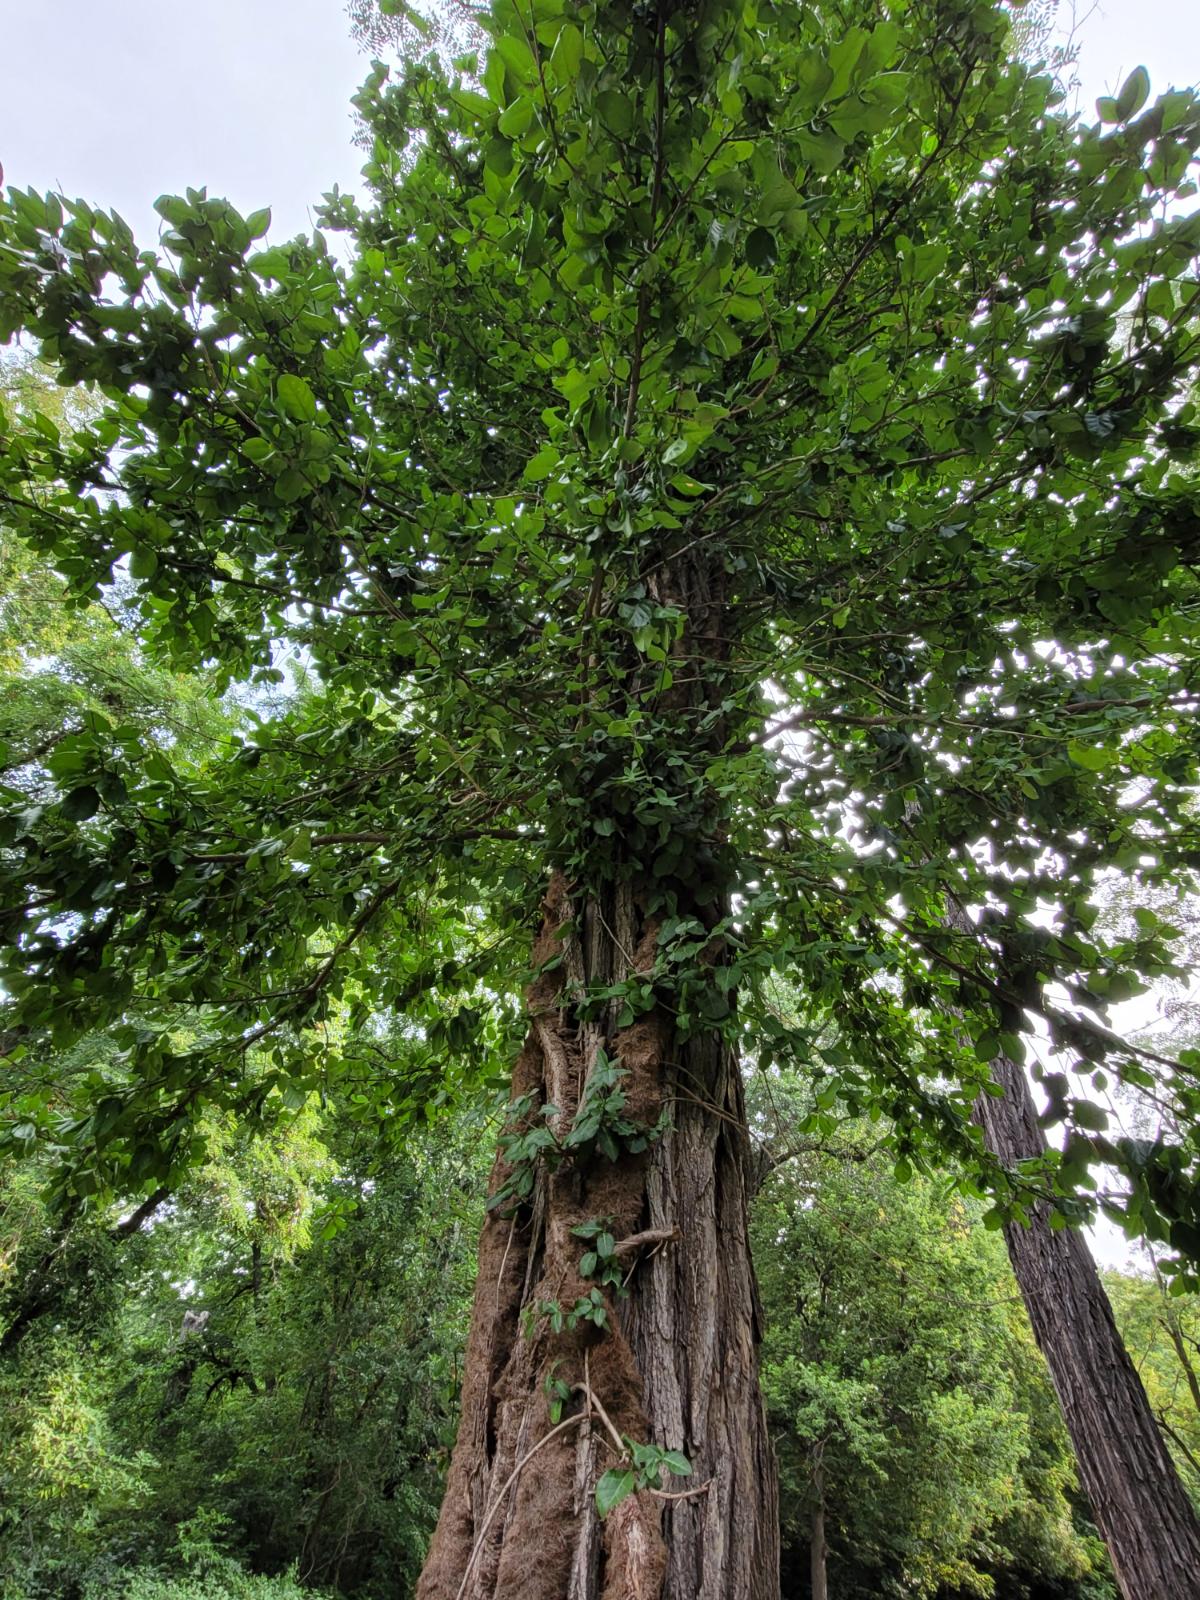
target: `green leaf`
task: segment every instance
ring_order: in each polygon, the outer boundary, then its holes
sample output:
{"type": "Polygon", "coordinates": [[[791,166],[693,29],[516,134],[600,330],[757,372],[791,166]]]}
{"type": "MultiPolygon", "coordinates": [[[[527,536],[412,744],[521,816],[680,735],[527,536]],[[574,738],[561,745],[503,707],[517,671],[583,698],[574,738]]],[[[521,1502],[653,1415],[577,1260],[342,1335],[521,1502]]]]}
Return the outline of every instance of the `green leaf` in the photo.
{"type": "Polygon", "coordinates": [[[251,239],[262,237],[268,232],[272,218],[271,208],[267,207],[251,213],[246,220],[246,225],[251,239]]]}
{"type": "Polygon", "coordinates": [[[870,98],[893,108],[899,108],[904,102],[911,89],[913,78],[911,73],[903,71],[889,71],[878,75],[871,79],[864,85],[862,93],[870,98]]]}
{"type": "Polygon", "coordinates": [[[612,1469],[605,1472],[598,1482],[595,1493],[597,1512],[601,1519],[605,1518],[634,1490],[636,1483],[636,1476],[632,1468],[612,1469]]]}
{"type": "Polygon", "coordinates": [[[292,419],[304,422],[314,422],[317,415],[317,405],[312,389],[304,378],[296,374],[286,373],[277,378],[276,393],[280,407],[292,419]]]}
{"type": "Polygon", "coordinates": [[[158,569],[158,556],[154,550],[145,546],[136,546],[129,556],[129,570],[132,577],[140,580],[152,577],[158,569]]]}
{"type": "Polygon", "coordinates": [[[261,278],[281,280],[287,275],[290,269],[289,253],[281,247],[275,246],[257,253],[248,259],[248,265],[255,275],[261,278]]]}
{"type": "Polygon", "coordinates": [[[837,135],[831,128],[819,130],[804,130],[797,134],[797,143],[802,156],[818,175],[825,176],[833,172],[841,162],[845,154],[845,140],[837,135]]]}
{"type": "Polygon", "coordinates": [[[276,498],[285,503],[295,502],[311,492],[311,486],[303,473],[295,468],[289,467],[275,480],[274,491],[276,498]]]}
{"type": "Polygon", "coordinates": [[[194,218],[195,214],[193,207],[187,201],[180,197],[165,194],[159,196],[154,203],[154,210],[174,227],[178,228],[194,218]]]}
{"type": "Polygon", "coordinates": [[[1071,741],[1068,745],[1068,756],[1072,763],[1089,771],[1096,772],[1102,771],[1113,765],[1118,759],[1116,752],[1106,749],[1087,746],[1078,741],[1071,741]]]}
{"type": "Polygon", "coordinates": [[[519,138],[527,131],[532,122],[534,109],[532,99],[527,96],[521,96],[514,100],[501,114],[497,123],[498,130],[508,138],[519,138]]]}
{"type": "Polygon", "coordinates": [[[61,809],[62,814],[66,819],[76,822],[86,821],[95,815],[100,805],[100,796],[96,788],[90,785],[85,785],[71,791],[62,802],[61,809]]]}
{"type": "Polygon", "coordinates": [[[493,106],[488,97],[471,88],[461,87],[457,90],[456,97],[458,103],[475,113],[482,123],[488,124],[493,114],[493,106]]]}
{"type": "Polygon", "coordinates": [[[518,81],[532,85],[536,80],[536,63],[529,47],[523,38],[514,33],[504,33],[497,40],[495,49],[518,81]]]}
{"type": "Polygon", "coordinates": [[[489,53],[483,74],[483,83],[489,98],[494,104],[502,106],[505,104],[505,84],[506,72],[504,60],[497,50],[489,53]]]}
{"type": "Polygon", "coordinates": [[[629,98],[622,92],[615,90],[605,90],[596,95],[596,108],[607,127],[619,137],[625,138],[632,132],[634,125],[634,107],[629,98]]]}
{"type": "Polygon", "coordinates": [[[1178,1218],[1170,1222],[1169,1235],[1172,1246],[1195,1262],[1200,1262],[1200,1227],[1188,1219],[1178,1218]]]}
{"type": "Polygon", "coordinates": [[[555,446],[546,445],[526,465],[523,476],[526,482],[540,482],[548,478],[558,466],[561,458],[555,446]]]}
{"type": "Polygon", "coordinates": [[[1146,67],[1139,65],[1129,75],[1116,98],[1117,120],[1124,121],[1131,119],[1142,107],[1148,98],[1150,90],[1150,80],[1146,67]]]}
{"type": "Polygon", "coordinates": [[[830,98],[836,99],[846,92],[856,75],[855,71],[869,36],[863,28],[854,26],[846,30],[833,44],[827,58],[831,73],[831,79],[827,91],[830,98]]]}
{"type": "Polygon", "coordinates": [[[777,259],[777,248],[775,238],[771,231],[761,226],[753,229],[746,238],[745,253],[748,264],[757,271],[774,266],[777,259]]]}
{"type": "Polygon", "coordinates": [[[550,57],[550,66],[557,84],[564,85],[573,81],[578,75],[583,56],[584,42],[580,30],[571,23],[566,23],[560,29],[550,57]]]}
{"type": "Polygon", "coordinates": [[[1087,1130],[1102,1132],[1108,1128],[1108,1114],[1102,1107],[1090,1102],[1075,1100],[1071,1111],[1076,1125],[1087,1130]]]}

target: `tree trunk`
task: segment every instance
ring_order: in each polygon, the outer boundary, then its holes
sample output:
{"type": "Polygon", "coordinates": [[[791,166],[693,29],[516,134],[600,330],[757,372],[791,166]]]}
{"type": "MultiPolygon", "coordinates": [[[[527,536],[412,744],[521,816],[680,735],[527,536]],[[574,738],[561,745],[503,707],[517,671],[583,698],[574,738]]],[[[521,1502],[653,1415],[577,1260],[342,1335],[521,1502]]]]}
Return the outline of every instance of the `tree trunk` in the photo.
{"type": "MultiPolygon", "coordinates": [[[[493,1209],[483,1229],[458,1435],[439,1523],[417,1593],[421,1600],[778,1600],[777,1488],[758,1385],[759,1314],[747,1240],[748,1147],[739,1071],[732,1051],[714,1035],[677,1039],[666,1012],[657,1007],[620,1030],[596,1021],[574,1025],[563,991],[574,983],[606,984],[651,967],[658,923],[640,914],[629,886],[616,886],[604,902],[574,907],[558,874],[548,892],[533,967],[566,950],[560,967],[537,978],[528,995],[531,1029],[514,1071],[513,1094],[528,1128],[548,1123],[562,1142],[610,1058],[620,1064],[625,1124],[652,1129],[665,1111],[670,1128],[641,1151],[619,1147],[616,1160],[587,1146],[541,1173],[524,1204],[493,1209]],[[693,1475],[663,1485],[681,1499],[635,1491],[601,1521],[593,1494],[601,1474],[622,1464],[612,1432],[685,1453],[693,1475]],[[601,1219],[615,1242],[625,1293],[603,1288],[607,1327],[584,1321],[554,1333],[548,1303],[567,1311],[597,1285],[579,1269],[588,1244],[571,1229],[601,1219]],[[569,1390],[555,1414],[552,1383],[569,1390]]],[[[503,1151],[493,1168],[492,1195],[513,1177],[503,1151]]]]}
{"type": "MultiPolygon", "coordinates": [[[[650,598],[682,618],[673,685],[630,647],[598,641],[581,676],[653,729],[656,784],[674,790],[663,821],[648,827],[629,815],[629,789],[606,789],[602,770],[583,796],[588,828],[606,814],[611,848],[586,896],[555,872],[545,900],[526,1005],[531,1025],[513,1074],[514,1127],[494,1166],[465,1365],[461,1419],[440,1519],[417,1592],[418,1600],[779,1600],[779,1553],[775,1470],[758,1383],[759,1310],[746,1230],[750,1155],[738,1059],[718,1028],[684,1030],[651,985],[665,905],[698,932],[686,975],[714,1018],[729,1007],[716,978],[725,956],[714,930],[728,906],[732,871],[723,839],[721,805],[700,776],[729,735],[722,718],[729,644],[725,570],[707,567],[694,539],[679,557],[657,562],[642,581],[650,598]],[[684,1454],[693,1471],[656,1486],[649,1478],[600,1519],[595,1494],[599,1478],[630,1463],[626,1440],[684,1454]],[[597,994],[637,977],[627,1006],[597,994]],[[549,1139],[555,1144],[532,1160],[514,1138],[549,1139]],[[597,1321],[571,1315],[591,1295],[597,1321]]],[[[620,777],[627,757],[620,749],[603,755],[620,777]]]]}
{"type": "Polygon", "coordinates": [[[811,1600],[827,1600],[828,1595],[826,1566],[827,1560],[824,1489],[824,1480],[820,1453],[818,1453],[813,1475],[813,1486],[814,1501],[811,1520],[810,1551],[811,1600]]]}
{"type": "Polygon", "coordinates": [[[1162,1273],[1152,1251],[1148,1251],[1154,1271],[1155,1279],[1162,1300],[1163,1318],[1161,1324],[1168,1332],[1180,1366],[1183,1371],[1194,1409],[1200,1416],[1200,1377],[1187,1349],[1180,1321],[1172,1306],[1162,1273]]]}
{"type": "MultiPolygon", "coordinates": [[[[1200,1524],[1156,1425],[1144,1389],[1115,1324],[1109,1302],[1084,1237],[1075,1228],[1050,1229],[1047,1206],[1038,1205],[1028,1226],[1013,1222],[1004,1228],[1009,1256],[1040,1348],[1047,1362],[1077,1459],[1081,1480],[1126,1600],[1195,1600],[1200,1591],[1200,1524]]],[[[1023,1068],[1002,1057],[992,1067],[1003,1097],[981,1096],[975,1109],[989,1150],[1007,1168],[1045,1151],[1046,1144],[1023,1068]]]]}

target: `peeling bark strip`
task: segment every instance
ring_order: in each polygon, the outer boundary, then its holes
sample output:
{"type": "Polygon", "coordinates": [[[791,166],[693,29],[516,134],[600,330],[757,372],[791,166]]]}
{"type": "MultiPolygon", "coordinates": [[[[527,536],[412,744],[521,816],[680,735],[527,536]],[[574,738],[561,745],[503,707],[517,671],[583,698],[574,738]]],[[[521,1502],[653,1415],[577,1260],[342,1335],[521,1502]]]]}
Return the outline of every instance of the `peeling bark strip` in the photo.
{"type": "MultiPolygon", "coordinates": [[[[1110,1304],[1084,1237],[1074,1228],[1051,1229],[1045,1204],[1035,1206],[1028,1226],[1010,1222],[1004,1230],[1010,1258],[1038,1344],[1050,1370],[1095,1522],[1106,1543],[1124,1600],[1195,1600],[1200,1593],[1200,1525],[1153,1417],[1143,1386],[1115,1324],[1110,1304]]],[[[1007,1168],[1045,1152],[1046,1144],[1023,1068],[1004,1057],[993,1063],[993,1075],[1004,1091],[1003,1097],[981,1096],[975,1108],[988,1148],[1007,1168]]]]}
{"type": "MultiPolygon", "coordinates": [[[[544,904],[545,919],[534,950],[535,967],[565,948],[567,958],[555,972],[539,977],[528,994],[531,1028],[513,1074],[513,1095],[558,1107],[554,1121],[565,1133],[584,1096],[588,1072],[603,1045],[625,1070],[626,1117],[649,1127],[670,1101],[674,1127],[645,1151],[611,1161],[598,1153],[541,1176],[531,1200],[511,1218],[490,1214],[482,1232],[478,1283],[466,1360],[461,1421],[439,1524],[417,1594],[426,1600],[777,1600],[778,1560],[774,1470],[758,1388],[758,1317],[746,1228],[748,1152],[739,1072],[730,1051],[715,1038],[675,1042],[668,1016],[656,1009],[608,1039],[597,1025],[573,1028],[559,1001],[566,979],[605,983],[652,965],[658,928],[640,919],[629,889],[613,890],[610,905],[584,905],[565,941],[558,936],[573,912],[562,877],[555,876],[544,904]],[[601,1523],[595,1508],[595,1483],[620,1457],[602,1418],[587,1415],[589,1389],[619,1434],[684,1452],[694,1467],[685,1499],[633,1493],[601,1523]],[[568,1308],[595,1286],[577,1272],[584,1245],[571,1228],[605,1217],[627,1280],[627,1299],[605,1291],[610,1327],[583,1324],[554,1335],[547,1318],[524,1310],[549,1300],[568,1308]],[[573,1390],[556,1427],[546,1383],[557,1379],[573,1390]]],[[[492,1194],[511,1176],[502,1155],[492,1171],[492,1194]]]]}

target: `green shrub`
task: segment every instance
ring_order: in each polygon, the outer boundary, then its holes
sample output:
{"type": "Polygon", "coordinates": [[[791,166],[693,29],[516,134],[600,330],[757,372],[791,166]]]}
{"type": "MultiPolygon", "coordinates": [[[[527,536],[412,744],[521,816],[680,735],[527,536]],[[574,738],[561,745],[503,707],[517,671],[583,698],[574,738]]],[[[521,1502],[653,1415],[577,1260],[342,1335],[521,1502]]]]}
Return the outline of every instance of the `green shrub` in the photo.
{"type": "Polygon", "coordinates": [[[85,1600],[320,1600],[320,1592],[301,1588],[293,1573],[273,1577],[247,1573],[233,1559],[225,1558],[207,1569],[174,1576],[146,1571],[127,1571],[105,1580],[102,1587],[90,1587],[85,1593],[85,1600]]]}
{"type": "Polygon", "coordinates": [[[83,1586],[82,1600],[322,1600],[322,1591],[301,1587],[293,1570],[275,1577],[248,1572],[224,1547],[232,1531],[229,1518],[209,1508],[203,1508],[176,1529],[176,1554],[170,1567],[152,1565],[126,1566],[95,1572],[83,1586]]]}

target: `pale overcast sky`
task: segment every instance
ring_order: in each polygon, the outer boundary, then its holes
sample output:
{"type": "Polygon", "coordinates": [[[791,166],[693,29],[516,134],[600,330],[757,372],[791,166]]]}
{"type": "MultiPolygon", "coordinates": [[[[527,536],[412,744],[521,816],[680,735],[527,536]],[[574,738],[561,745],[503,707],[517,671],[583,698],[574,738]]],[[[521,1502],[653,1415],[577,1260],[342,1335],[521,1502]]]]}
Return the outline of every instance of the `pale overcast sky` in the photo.
{"type": "Polygon", "coordinates": [[[353,189],[363,157],[352,145],[351,98],[369,67],[352,42],[342,0],[9,0],[0,6],[4,18],[0,142],[6,184],[50,188],[120,211],[143,243],[153,243],[159,223],[152,204],[159,194],[207,185],[209,192],[229,199],[244,213],[268,204],[273,212],[272,236],[282,239],[311,226],[310,208],[334,182],[353,189]]]}
{"type": "MultiPolygon", "coordinates": [[[[310,208],[335,181],[353,190],[362,158],[352,144],[349,100],[368,67],[351,40],[342,0],[8,0],[4,12],[0,152],[7,183],[60,190],[121,212],[143,242],[152,243],[159,225],[151,204],[158,194],[201,185],[232,200],[244,212],[271,205],[276,239],[311,226],[310,208]]],[[[1200,4],[1195,0],[1104,0],[1079,28],[1084,105],[1117,88],[1127,72],[1140,63],[1148,67],[1154,89],[1200,82],[1200,4]]],[[[1090,0],[1077,0],[1077,14],[1085,14],[1090,0]]]]}

